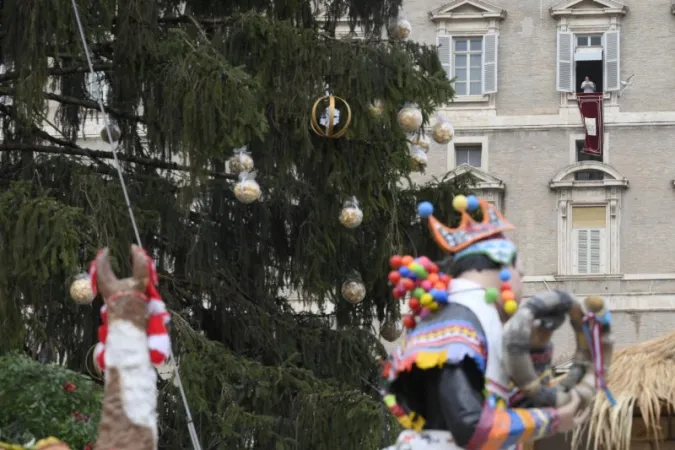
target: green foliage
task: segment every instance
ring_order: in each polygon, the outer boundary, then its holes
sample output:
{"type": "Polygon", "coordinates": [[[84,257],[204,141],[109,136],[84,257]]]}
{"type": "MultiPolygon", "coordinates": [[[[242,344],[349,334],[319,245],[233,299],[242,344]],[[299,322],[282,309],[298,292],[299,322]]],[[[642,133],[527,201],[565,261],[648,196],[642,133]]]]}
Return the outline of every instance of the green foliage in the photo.
{"type": "MultiPolygon", "coordinates": [[[[80,10],[98,75],[109,88],[105,105],[122,132],[118,150],[143,243],[156,258],[162,295],[175,316],[174,346],[204,449],[379,449],[383,427],[393,427],[391,418],[383,413],[374,386],[383,349],[371,327],[374,320],[396,320],[400,312],[387,284],[387,259],[396,252],[442,257],[415,216],[416,204],[423,199],[435,202],[439,219],[454,222],[451,197],[465,190],[467,180],[438,180],[421,187],[409,181],[412,166],[406,134],[397,126],[396,113],[404,103],[418,103],[426,121],[437,105],[450,101],[454,92],[432,46],[380,40],[381,30],[397,14],[402,0],[243,1],[189,0],[184,14],[177,12],[178,0],[79,0],[80,10]],[[309,131],[311,107],[327,88],[348,101],[355,117],[349,133],[341,140],[320,139],[309,131]],[[251,206],[238,203],[232,194],[233,176],[225,172],[225,160],[242,144],[252,152],[264,198],[251,206]],[[360,272],[369,293],[360,305],[351,305],[340,299],[340,286],[352,271],[360,272]],[[357,197],[366,217],[359,228],[347,231],[337,220],[344,200],[357,197]],[[365,40],[335,38],[336,19],[344,16],[367,31],[365,40]],[[368,111],[370,103],[382,99],[386,113],[376,120],[368,111]],[[297,296],[316,313],[297,313],[288,297],[297,296]],[[316,7],[326,12],[319,23],[316,7]]],[[[0,280],[1,353],[18,350],[87,374],[87,358],[96,339],[100,298],[90,306],[77,306],[67,297],[71,278],[84,270],[98,247],[109,246],[120,276],[128,272],[128,246],[134,239],[120,185],[109,153],[91,139],[91,126],[98,118],[94,95],[86,89],[87,69],[70,0],[5,0],[0,31],[3,63],[12,70],[0,77],[0,94],[14,99],[0,105],[3,141],[0,145],[0,280]],[[49,99],[58,111],[46,110],[49,99]]],[[[182,405],[172,383],[165,383],[160,394],[161,448],[182,450],[190,447],[182,405]]]]}
{"type": "Polygon", "coordinates": [[[75,449],[85,448],[86,444],[95,441],[96,429],[100,414],[102,391],[90,378],[55,364],[41,364],[27,357],[15,354],[10,354],[0,358],[0,440],[4,441],[25,443],[51,436],[56,436],[67,442],[75,449]]]}

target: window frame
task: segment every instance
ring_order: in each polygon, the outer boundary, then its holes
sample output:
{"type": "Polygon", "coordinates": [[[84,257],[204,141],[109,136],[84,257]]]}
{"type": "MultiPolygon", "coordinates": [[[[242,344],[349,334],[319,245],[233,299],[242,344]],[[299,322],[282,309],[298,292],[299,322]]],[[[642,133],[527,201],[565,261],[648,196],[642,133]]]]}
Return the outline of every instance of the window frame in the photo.
{"type": "Polygon", "coordinates": [[[570,212],[572,219],[567,222],[569,227],[568,234],[572,242],[569,248],[569,274],[576,276],[604,276],[608,274],[607,268],[609,267],[608,249],[610,248],[609,235],[608,230],[610,225],[609,202],[603,202],[599,203],[575,203],[571,204],[570,212]],[[580,271],[579,258],[580,249],[579,244],[580,233],[583,231],[591,232],[599,230],[599,268],[598,272],[591,272],[591,238],[589,235],[587,244],[589,253],[587,265],[589,272],[584,272],[580,271]],[[588,207],[601,207],[605,209],[605,219],[604,228],[592,227],[594,228],[574,228],[573,220],[574,210],[588,207]]]}
{"type": "Polygon", "coordinates": [[[488,162],[489,154],[489,141],[487,136],[455,136],[453,140],[448,144],[447,153],[447,171],[449,172],[457,168],[456,159],[456,146],[480,146],[481,152],[481,166],[476,168],[488,173],[489,166],[488,162]]]}
{"type": "Polygon", "coordinates": [[[480,36],[451,36],[451,42],[452,48],[451,52],[452,66],[452,77],[454,80],[455,89],[457,97],[476,96],[481,96],[486,95],[484,85],[485,66],[484,62],[485,54],[485,35],[480,36]],[[457,56],[466,56],[466,67],[462,68],[466,71],[466,80],[462,81],[457,79],[457,56]],[[471,62],[471,56],[480,55],[479,77],[478,81],[473,80],[471,73],[474,68],[471,62]],[[467,94],[461,94],[457,92],[457,83],[466,84],[467,90],[467,94]],[[480,93],[471,93],[472,84],[477,82],[480,83],[480,93]],[[457,42],[466,42],[467,46],[466,51],[457,51],[457,42]],[[480,41],[480,50],[471,50],[472,41],[480,41]]]}
{"type": "Polygon", "coordinates": [[[469,144],[460,144],[459,146],[455,146],[455,164],[457,165],[466,164],[472,167],[481,168],[482,166],[482,146],[478,144],[479,145],[469,144]],[[462,151],[466,151],[467,162],[458,163],[458,152],[462,151]],[[471,164],[472,155],[475,155],[476,152],[479,160],[479,165],[471,164]]]}

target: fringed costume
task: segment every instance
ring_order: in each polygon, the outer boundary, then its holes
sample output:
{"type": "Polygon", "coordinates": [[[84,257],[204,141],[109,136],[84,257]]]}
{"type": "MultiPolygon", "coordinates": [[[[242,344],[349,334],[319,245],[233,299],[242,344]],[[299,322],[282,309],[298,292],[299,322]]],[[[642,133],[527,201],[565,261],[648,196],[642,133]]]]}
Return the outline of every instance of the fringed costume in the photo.
{"type": "MultiPolygon", "coordinates": [[[[433,207],[426,201],[419,206],[419,215],[427,219],[434,239],[452,257],[452,265],[465,264],[464,272],[492,270],[499,274],[500,287],[486,287],[453,272],[456,278],[440,272],[438,266],[424,257],[394,256],[390,261],[393,270],[389,275],[395,298],[407,299],[412,314],[403,318],[408,330],[403,342],[383,365],[383,394],[385,403],[406,430],[391,449],[451,450],[456,449],[478,450],[517,449],[522,443],[558,433],[559,418],[556,407],[564,400],[565,394],[539,387],[549,385],[552,349],[546,338],[539,347],[525,344],[536,379],[528,385],[527,395],[515,387],[504,363],[504,321],[518,310],[519,299],[510,283],[515,270],[517,251],[515,244],[504,237],[503,232],[514,228],[491,204],[474,196],[457,196],[452,205],[463,215],[459,227],[453,230],[432,217],[433,207]],[[469,214],[481,209],[483,220],[476,223],[469,214]],[[470,267],[478,254],[484,266],[470,267]]],[[[556,301],[544,313],[549,329],[556,329],[564,320],[565,314],[573,303],[569,295],[556,291],[549,296],[556,301]]]]}

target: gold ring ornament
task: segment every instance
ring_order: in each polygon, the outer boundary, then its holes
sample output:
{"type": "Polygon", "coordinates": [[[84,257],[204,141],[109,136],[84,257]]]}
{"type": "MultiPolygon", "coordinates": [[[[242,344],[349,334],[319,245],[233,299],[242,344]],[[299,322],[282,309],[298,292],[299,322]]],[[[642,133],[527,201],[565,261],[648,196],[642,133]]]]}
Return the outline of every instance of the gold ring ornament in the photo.
{"type": "Polygon", "coordinates": [[[415,135],[417,136],[412,136],[411,140],[410,138],[410,143],[419,147],[426,153],[429,153],[430,148],[431,144],[430,140],[425,136],[423,135],[415,135]]]}
{"type": "Polygon", "coordinates": [[[238,201],[245,204],[250,204],[258,200],[261,196],[262,192],[260,187],[255,179],[256,173],[242,172],[239,175],[239,181],[233,187],[234,194],[238,201]]]}
{"type": "Polygon", "coordinates": [[[435,142],[443,145],[447,144],[451,142],[455,134],[454,129],[451,123],[446,118],[439,116],[437,121],[432,130],[432,137],[435,142]]]}
{"type": "Polygon", "coordinates": [[[399,18],[391,24],[390,29],[390,36],[395,39],[400,40],[404,40],[408,39],[411,33],[412,29],[411,25],[409,21],[403,18],[399,18]]]}
{"type": "Polygon", "coordinates": [[[326,95],[316,100],[312,108],[311,125],[312,130],[319,136],[332,139],[338,139],[342,137],[346,134],[350,127],[352,119],[352,113],[351,108],[345,100],[339,97],[331,95],[326,95]],[[346,115],[346,118],[341,118],[343,111],[346,115]]]}
{"type": "Polygon", "coordinates": [[[353,196],[352,199],[345,201],[339,216],[339,220],[341,224],[345,227],[349,229],[353,229],[358,227],[362,223],[363,219],[363,211],[360,209],[358,200],[353,196]]]}
{"type": "Polygon", "coordinates": [[[341,293],[344,299],[348,302],[352,304],[357,304],[361,302],[365,298],[366,294],[366,288],[361,276],[358,272],[354,272],[342,285],[341,289],[341,293]]]}
{"type": "Polygon", "coordinates": [[[581,399],[579,411],[583,411],[593,400],[599,389],[604,391],[610,404],[614,406],[615,402],[606,384],[605,379],[612,359],[613,343],[611,332],[611,314],[600,297],[587,297],[583,304],[579,302],[568,293],[560,291],[551,291],[530,298],[524,301],[505,325],[503,335],[503,355],[504,365],[509,377],[522,394],[531,402],[533,407],[560,407],[570,401],[570,392],[574,389],[581,399]],[[543,384],[536,372],[529,351],[549,345],[552,334],[564,321],[568,316],[576,337],[576,351],[571,368],[565,378],[554,387],[543,384]]]}
{"type": "Polygon", "coordinates": [[[79,305],[88,305],[92,303],[95,297],[91,283],[91,279],[87,273],[83,273],[76,276],[73,282],[71,283],[69,291],[71,298],[79,305]]]}
{"type": "Polygon", "coordinates": [[[422,125],[423,121],[423,116],[421,110],[414,104],[408,104],[404,105],[398,113],[397,119],[399,124],[404,131],[408,133],[413,133],[417,132],[422,125]]]}
{"type": "Polygon", "coordinates": [[[413,161],[413,170],[417,172],[424,172],[428,164],[428,157],[422,148],[416,145],[412,145],[410,148],[410,155],[413,161]]]}
{"type": "Polygon", "coordinates": [[[108,128],[104,126],[100,132],[100,136],[103,141],[107,143],[114,143],[118,141],[121,137],[121,131],[119,127],[115,124],[109,124],[112,137],[112,139],[109,138],[108,128]]]}
{"type": "Polygon", "coordinates": [[[254,169],[254,161],[251,156],[246,147],[241,147],[243,148],[236,149],[233,156],[228,160],[229,171],[234,174],[238,174],[242,172],[252,172],[254,169]]]}

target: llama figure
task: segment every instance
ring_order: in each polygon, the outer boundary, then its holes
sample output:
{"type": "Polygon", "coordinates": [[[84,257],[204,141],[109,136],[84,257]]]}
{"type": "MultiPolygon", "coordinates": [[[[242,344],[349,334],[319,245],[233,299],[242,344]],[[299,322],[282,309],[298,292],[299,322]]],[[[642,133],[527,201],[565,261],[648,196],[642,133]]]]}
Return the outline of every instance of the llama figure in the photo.
{"type": "Polygon", "coordinates": [[[150,357],[147,327],[149,318],[148,303],[146,294],[148,285],[151,281],[151,262],[140,247],[131,245],[132,277],[120,280],[116,277],[111,268],[108,249],[101,251],[95,260],[96,270],[96,285],[105,302],[107,313],[107,336],[105,340],[105,379],[103,407],[95,450],[156,450],[158,445],[156,408],[157,400],[157,376],[150,357]]]}

